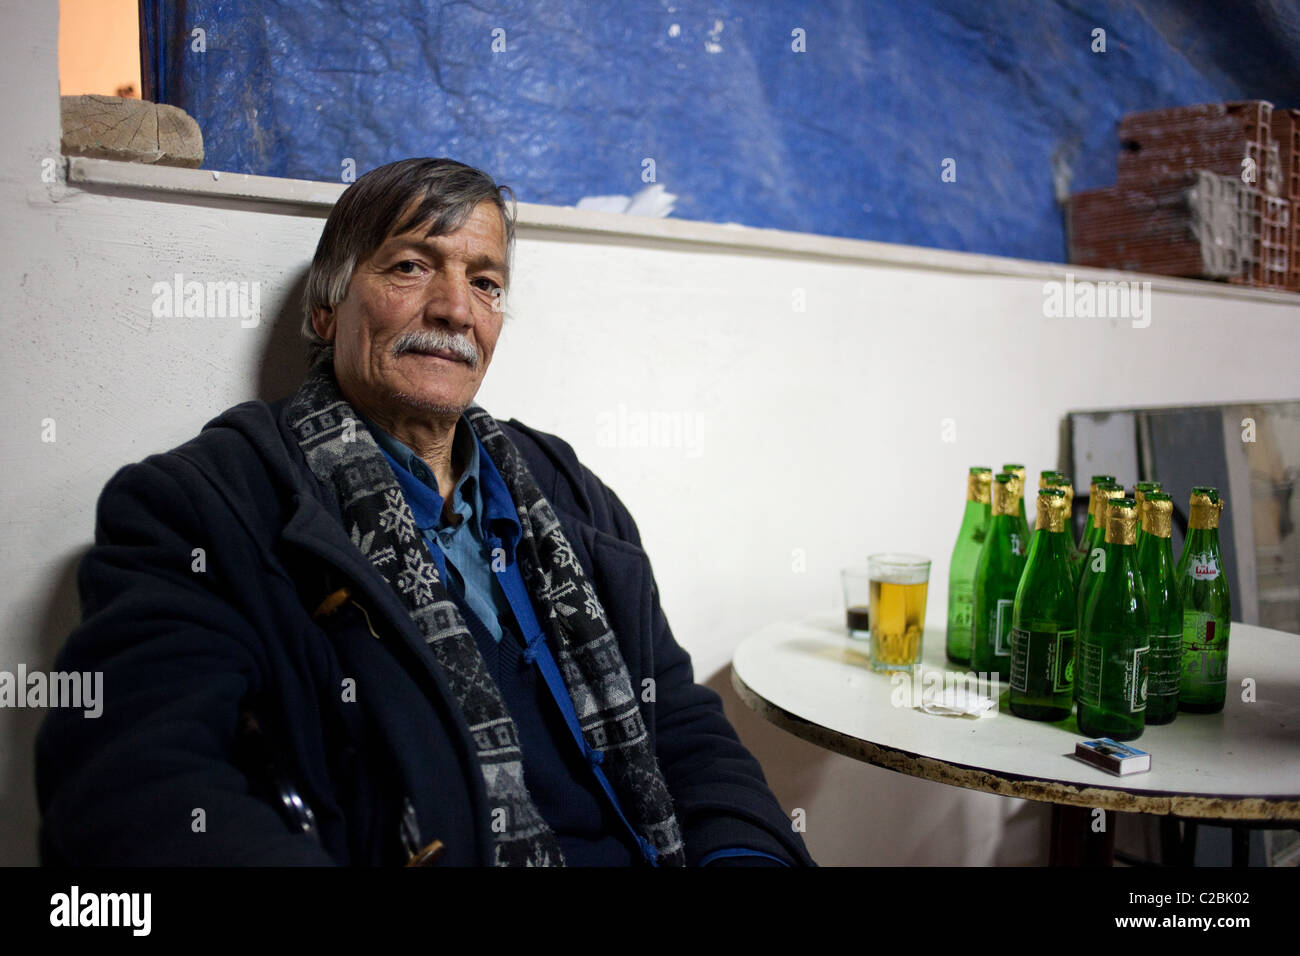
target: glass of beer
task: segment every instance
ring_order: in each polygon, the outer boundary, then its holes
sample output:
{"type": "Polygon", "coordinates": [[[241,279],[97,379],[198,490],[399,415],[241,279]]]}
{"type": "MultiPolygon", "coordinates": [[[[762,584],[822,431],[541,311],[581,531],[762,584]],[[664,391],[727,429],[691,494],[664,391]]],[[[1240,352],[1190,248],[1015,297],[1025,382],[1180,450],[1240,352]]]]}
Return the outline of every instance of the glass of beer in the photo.
{"type": "Polygon", "coordinates": [[[919,555],[888,553],[868,557],[870,584],[869,610],[871,625],[871,639],[869,647],[869,662],[875,671],[911,672],[921,661],[930,560],[919,555]]]}

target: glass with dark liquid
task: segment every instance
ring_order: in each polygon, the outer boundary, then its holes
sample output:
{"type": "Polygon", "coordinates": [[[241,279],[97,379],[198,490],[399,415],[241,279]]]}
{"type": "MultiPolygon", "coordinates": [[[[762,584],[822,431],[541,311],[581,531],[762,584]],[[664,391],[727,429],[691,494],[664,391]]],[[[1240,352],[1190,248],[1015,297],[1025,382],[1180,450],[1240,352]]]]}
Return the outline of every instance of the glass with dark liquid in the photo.
{"type": "Polygon", "coordinates": [[[869,612],[870,592],[870,577],[868,568],[844,569],[841,574],[843,586],[846,622],[846,630],[851,638],[862,640],[870,640],[870,616],[869,612]]]}

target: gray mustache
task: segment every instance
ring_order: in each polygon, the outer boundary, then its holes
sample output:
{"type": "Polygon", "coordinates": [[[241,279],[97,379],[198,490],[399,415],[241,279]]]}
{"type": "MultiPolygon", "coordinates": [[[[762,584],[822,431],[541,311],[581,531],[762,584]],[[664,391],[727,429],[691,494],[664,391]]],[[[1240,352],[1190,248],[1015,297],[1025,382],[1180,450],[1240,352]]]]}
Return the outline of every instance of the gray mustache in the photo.
{"type": "Polygon", "coordinates": [[[446,349],[468,364],[472,369],[476,369],[479,362],[479,353],[465,337],[437,330],[427,330],[406,333],[399,337],[393,348],[394,354],[399,356],[406,352],[430,352],[440,349],[446,349]]]}

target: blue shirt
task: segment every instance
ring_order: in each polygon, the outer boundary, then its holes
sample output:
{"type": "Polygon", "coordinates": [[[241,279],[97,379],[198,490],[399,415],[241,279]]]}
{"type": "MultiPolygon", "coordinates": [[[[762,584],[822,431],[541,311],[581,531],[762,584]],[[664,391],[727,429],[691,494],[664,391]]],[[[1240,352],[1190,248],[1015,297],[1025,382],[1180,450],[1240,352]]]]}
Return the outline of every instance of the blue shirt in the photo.
{"type": "Polygon", "coordinates": [[[453,522],[444,513],[445,499],[439,494],[436,477],[426,463],[410,448],[359,413],[402,483],[405,474],[418,480],[428,492],[420,492],[428,505],[428,512],[438,516],[438,523],[432,528],[420,527],[446,581],[455,587],[498,643],[514,620],[509,603],[496,574],[514,561],[514,547],[522,532],[512,501],[468,420],[463,415],[456,425],[451,460],[467,462],[452,491],[450,509],[457,519],[453,522]],[[485,465],[492,470],[491,476],[483,476],[485,465]]]}

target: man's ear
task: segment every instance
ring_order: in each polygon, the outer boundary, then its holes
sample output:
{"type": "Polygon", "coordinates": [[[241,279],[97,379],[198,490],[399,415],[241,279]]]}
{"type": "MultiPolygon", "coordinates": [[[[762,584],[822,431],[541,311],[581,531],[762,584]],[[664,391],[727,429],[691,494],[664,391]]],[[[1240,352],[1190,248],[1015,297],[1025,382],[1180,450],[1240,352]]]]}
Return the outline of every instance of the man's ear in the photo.
{"type": "Polygon", "coordinates": [[[312,324],[317,334],[327,341],[332,342],[334,337],[335,313],[333,309],[320,306],[314,306],[312,312],[312,324]]]}

